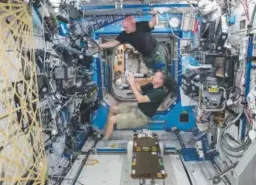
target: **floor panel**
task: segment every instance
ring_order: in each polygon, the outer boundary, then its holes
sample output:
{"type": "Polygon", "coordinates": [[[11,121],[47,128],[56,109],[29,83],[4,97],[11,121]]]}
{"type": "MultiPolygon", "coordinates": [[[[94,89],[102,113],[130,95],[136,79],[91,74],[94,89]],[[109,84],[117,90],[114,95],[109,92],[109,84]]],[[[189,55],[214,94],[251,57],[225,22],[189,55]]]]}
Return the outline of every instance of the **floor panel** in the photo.
{"type": "MultiPolygon", "coordinates": [[[[216,174],[216,171],[214,167],[210,161],[201,161],[203,162],[197,161],[198,162],[192,161],[194,162],[185,162],[185,165],[187,169],[190,176],[191,180],[192,181],[194,185],[211,185],[213,184],[212,181],[213,176],[216,174]]],[[[224,182],[221,182],[217,185],[224,185],[224,182]]]]}
{"type": "MultiPolygon", "coordinates": [[[[84,185],[120,185],[121,173],[122,173],[121,168],[122,170],[124,156],[120,155],[91,155],[89,158],[87,163],[82,170],[78,179],[77,180],[84,185]]],[[[72,173],[70,173],[65,177],[72,179],[73,179],[77,169],[80,164],[79,162],[78,162],[73,165],[72,170],[71,168],[72,173]]],[[[62,183],[62,185],[71,185],[72,183],[71,181],[67,181],[62,183]]],[[[79,183],[76,183],[76,185],[79,185],[79,183]]]]}
{"type": "MultiPolygon", "coordinates": [[[[139,181],[135,180],[130,177],[131,162],[128,160],[126,155],[93,155],[89,157],[87,165],[85,165],[78,179],[78,181],[86,185],[139,185],[139,181]]],[[[190,185],[180,159],[178,155],[167,155],[163,157],[165,166],[168,176],[165,181],[165,185],[190,185]]],[[[75,172],[82,160],[75,162],[71,170],[71,173],[66,177],[71,179],[74,178],[75,172]]],[[[64,185],[71,185],[73,181],[66,181],[61,184],[64,185]]],[[[163,184],[163,181],[155,181],[155,183],[159,185],[163,184]]],[[[147,184],[151,183],[148,180],[147,184]]],[[[78,185],[78,183],[75,184],[78,185]]]]}
{"type": "MultiPolygon", "coordinates": [[[[78,180],[85,185],[139,185],[139,181],[135,180],[130,177],[131,169],[131,161],[128,160],[126,153],[122,154],[105,154],[97,153],[90,156],[87,164],[83,168],[78,180]]],[[[168,176],[165,181],[165,185],[190,185],[187,175],[183,166],[179,155],[172,154],[174,155],[164,155],[163,157],[166,173],[167,171],[168,176]]],[[[212,164],[207,161],[195,161],[191,162],[184,162],[190,176],[193,185],[212,185],[212,178],[216,173],[212,164]]],[[[96,149],[122,149],[126,150],[128,141],[132,139],[133,132],[129,131],[115,131],[110,141],[101,141],[97,144],[96,149]]],[[[164,143],[166,148],[173,148],[177,150],[181,148],[177,137],[174,133],[161,131],[156,131],[160,141],[164,143]]],[[[85,156],[81,155],[74,163],[69,173],[65,178],[73,179],[81,163],[85,156]]],[[[180,134],[186,147],[193,147],[194,144],[192,135],[188,133],[182,132],[180,134]]],[[[82,150],[85,152],[89,150],[94,143],[92,140],[88,140],[82,150]]],[[[72,181],[65,180],[61,185],[71,185],[72,181]]],[[[156,185],[162,185],[162,181],[156,181],[156,185]]],[[[147,185],[151,183],[148,182],[147,185]]],[[[223,183],[218,184],[223,185],[223,183]]]]}
{"type": "MultiPolygon", "coordinates": [[[[128,141],[132,139],[133,135],[133,132],[131,131],[115,131],[113,134],[113,135],[109,141],[99,141],[99,142],[96,147],[96,149],[108,149],[106,148],[112,149],[116,149],[118,148],[122,149],[126,149],[128,141]]],[[[179,150],[181,147],[179,141],[177,137],[174,133],[170,132],[160,131],[154,131],[158,136],[159,140],[164,143],[165,148],[166,148],[169,150],[179,150]]],[[[87,152],[93,145],[94,141],[92,140],[88,140],[85,144],[82,150],[83,152],[87,152]]]]}

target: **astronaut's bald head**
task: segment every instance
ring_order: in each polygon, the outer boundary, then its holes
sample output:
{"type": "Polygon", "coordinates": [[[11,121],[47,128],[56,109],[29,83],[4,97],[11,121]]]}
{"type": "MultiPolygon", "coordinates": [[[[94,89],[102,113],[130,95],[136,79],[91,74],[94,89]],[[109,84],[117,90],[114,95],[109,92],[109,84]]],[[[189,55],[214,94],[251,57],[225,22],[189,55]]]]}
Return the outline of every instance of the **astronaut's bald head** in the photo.
{"type": "Polygon", "coordinates": [[[125,18],[122,23],[123,27],[125,32],[129,34],[130,33],[134,32],[136,29],[136,21],[134,17],[133,16],[129,16],[125,18]]]}

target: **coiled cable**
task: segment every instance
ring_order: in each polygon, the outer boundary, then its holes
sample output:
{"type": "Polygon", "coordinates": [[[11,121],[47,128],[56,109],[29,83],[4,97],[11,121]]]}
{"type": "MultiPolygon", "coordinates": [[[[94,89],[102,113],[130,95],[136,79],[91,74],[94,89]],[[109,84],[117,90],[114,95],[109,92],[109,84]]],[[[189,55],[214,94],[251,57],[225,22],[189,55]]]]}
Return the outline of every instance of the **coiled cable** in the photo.
{"type": "MultiPolygon", "coordinates": [[[[231,136],[229,134],[225,133],[231,126],[239,120],[242,114],[241,112],[235,119],[232,117],[231,116],[227,118],[225,122],[226,127],[221,129],[220,135],[219,139],[220,137],[219,143],[220,141],[220,147],[223,152],[227,155],[233,157],[242,157],[245,150],[247,149],[251,142],[249,137],[247,137],[245,141],[240,144],[237,141],[234,147],[234,144],[230,144],[230,140],[231,136]]],[[[249,123],[248,125],[247,123],[247,127],[250,127],[249,123]]]]}

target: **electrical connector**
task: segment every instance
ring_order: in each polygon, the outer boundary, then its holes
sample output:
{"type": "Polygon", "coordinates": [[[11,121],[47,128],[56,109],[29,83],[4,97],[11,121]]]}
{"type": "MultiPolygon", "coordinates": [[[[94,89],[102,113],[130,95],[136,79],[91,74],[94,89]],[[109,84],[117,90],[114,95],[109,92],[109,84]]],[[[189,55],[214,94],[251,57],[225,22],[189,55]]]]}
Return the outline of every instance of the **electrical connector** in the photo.
{"type": "Polygon", "coordinates": [[[228,107],[235,105],[234,104],[233,100],[229,99],[226,101],[227,108],[228,107]]]}
{"type": "Polygon", "coordinates": [[[199,157],[200,158],[204,158],[203,146],[201,141],[197,141],[195,145],[197,153],[198,153],[199,157]]]}
{"type": "Polygon", "coordinates": [[[197,152],[199,156],[199,158],[203,159],[204,157],[204,152],[202,150],[198,150],[197,152]]]}
{"type": "Polygon", "coordinates": [[[195,146],[197,150],[202,150],[203,146],[202,148],[202,142],[201,141],[197,141],[195,146]]]}
{"type": "Polygon", "coordinates": [[[249,134],[249,139],[250,137],[251,141],[255,140],[256,136],[256,131],[254,130],[250,130],[248,136],[249,134]]]}

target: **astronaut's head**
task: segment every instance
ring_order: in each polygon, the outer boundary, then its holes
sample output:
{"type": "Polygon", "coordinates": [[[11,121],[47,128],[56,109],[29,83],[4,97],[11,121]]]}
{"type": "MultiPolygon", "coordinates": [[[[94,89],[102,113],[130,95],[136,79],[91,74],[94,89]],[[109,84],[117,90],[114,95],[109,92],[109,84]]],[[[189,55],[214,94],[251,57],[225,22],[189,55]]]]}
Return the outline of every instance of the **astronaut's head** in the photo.
{"type": "Polygon", "coordinates": [[[130,33],[132,33],[136,31],[136,21],[134,17],[133,16],[129,16],[125,18],[122,23],[124,31],[129,34],[130,33]]]}
{"type": "Polygon", "coordinates": [[[153,79],[153,81],[152,82],[154,86],[156,86],[160,87],[164,86],[165,82],[167,78],[167,76],[164,72],[160,71],[158,71],[154,74],[153,79]]]}

